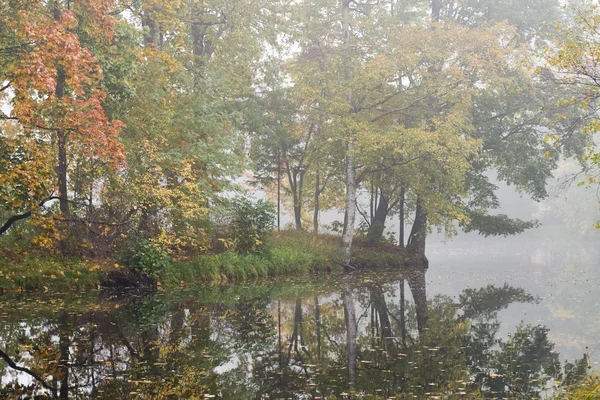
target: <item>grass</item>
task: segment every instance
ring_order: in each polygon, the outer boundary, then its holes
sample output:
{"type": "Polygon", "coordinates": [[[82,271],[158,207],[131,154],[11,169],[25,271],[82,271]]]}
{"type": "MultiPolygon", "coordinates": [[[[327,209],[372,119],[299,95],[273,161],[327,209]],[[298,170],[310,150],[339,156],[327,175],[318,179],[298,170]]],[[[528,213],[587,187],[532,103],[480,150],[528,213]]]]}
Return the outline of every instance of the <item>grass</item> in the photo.
{"type": "Polygon", "coordinates": [[[56,291],[89,290],[98,287],[101,275],[111,268],[106,261],[99,263],[91,261],[46,254],[24,254],[16,259],[12,257],[0,256],[0,292],[11,291],[56,291]]]}
{"type": "MultiPolygon", "coordinates": [[[[161,274],[160,281],[165,285],[200,282],[215,284],[255,280],[263,278],[281,276],[299,276],[317,273],[327,273],[344,270],[338,262],[343,258],[339,252],[340,237],[332,235],[315,235],[310,233],[293,231],[284,231],[272,235],[264,251],[256,254],[239,254],[231,250],[215,254],[203,254],[191,260],[170,262],[161,274]]],[[[77,259],[48,254],[32,254],[0,254],[0,292],[27,291],[51,291],[90,290],[98,287],[107,273],[116,270],[113,260],[91,260],[77,259]]],[[[350,265],[360,268],[387,268],[402,267],[409,259],[404,250],[388,244],[374,244],[358,237],[353,243],[353,258],[350,265]]]]}
{"type": "MultiPolygon", "coordinates": [[[[332,235],[316,235],[304,232],[284,231],[273,235],[266,250],[258,254],[239,254],[231,250],[218,254],[202,255],[191,261],[173,263],[165,274],[165,280],[168,284],[197,281],[213,283],[221,283],[235,281],[244,281],[276,276],[297,276],[320,272],[343,271],[338,261],[342,259],[339,250],[340,237],[332,235]]],[[[405,251],[394,246],[386,244],[373,244],[359,238],[355,241],[351,265],[360,268],[381,268],[400,267],[408,261],[405,251]]]]}
{"type": "Polygon", "coordinates": [[[554,400],[595,400],[600,399],[600,377],[597,373],[589,376],[575,383],[561,389],[551,397],[554,400]]]}
{"type": "Polygon", "coordinates": [[[199,281],[213,283],[221,283],[235,281],[244,281],[276,276],[305,275],[312,272],[328,272],[340,268],[333,260],[333,254],[337,248],[327,241],[321,241],[317,238],[306,235],[296,235],[282,234],[273,236],[266,250],[256,254],[239,254],[231,250],[216,254],[202,255],[191,261],[173,263],[166,273],[166,283],[199,281]]]}

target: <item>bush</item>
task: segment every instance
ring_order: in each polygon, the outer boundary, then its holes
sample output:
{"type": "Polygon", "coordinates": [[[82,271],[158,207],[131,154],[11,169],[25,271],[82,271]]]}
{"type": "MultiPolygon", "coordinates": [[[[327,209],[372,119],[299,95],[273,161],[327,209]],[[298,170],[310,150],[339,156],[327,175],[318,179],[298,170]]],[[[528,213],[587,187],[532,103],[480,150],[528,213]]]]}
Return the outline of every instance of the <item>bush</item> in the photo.
{"type": "Polygon", "coordinates": [[[231,235],[236,251],[243,254],[248,253],[258,253],[264,250],[267,241],[270,234],[274,227],[275,219],[275,211],[273,205],[268,202],[261,200],[254,202],[242,197],[236,197],[231,202],[230,208],[231,222],[231,235]]]}
{"type": "Polygon", "coordinates": [[[166,271],[171,265],[172,261],[169,255],[158,246],[147,239],[143,238],[138,238],[133,241],[132,247],[121,256],[120,262],[125,265],[145,276],[153,279],[157,281],[163,279],[166,271]]]}

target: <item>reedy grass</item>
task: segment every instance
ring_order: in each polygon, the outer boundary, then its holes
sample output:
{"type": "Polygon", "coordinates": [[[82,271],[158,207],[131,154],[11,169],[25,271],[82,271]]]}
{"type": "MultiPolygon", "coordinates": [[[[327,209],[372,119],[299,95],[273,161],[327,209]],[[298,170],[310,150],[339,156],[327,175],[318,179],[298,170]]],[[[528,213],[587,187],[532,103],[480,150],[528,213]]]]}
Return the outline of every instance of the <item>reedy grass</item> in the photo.
{"type": "MultiPolygon", "coordinates": [[[[303,275],[320,272],[343,271],[338,261],[342,259],[339,250],[340,237],[332,235],[315,235],[307,232],[291,231],[283,231],[273,234],[265,250],[256,254],[239,254],[231,250],[216,254],[202,255],[190,261],[173,263],[172,267],[166,273],[165,282],[169,284],[184,282],[200,281],[210,283],[222,283],[236,281],[244,281],[277,276],[303,275]]],[[[374,244],[359,238],[355,242],[351,264],[358,268],[379,268],[402,267],[409,259],[404,250],[388,244],[374,244]]]]}
{"type": "MultiPolygon", "coordinates": [[[[232,250],[214,254],[204,254],[188,260],[174,260],[161,274],[160,281],[165,285],[200,282],[214,284],[249,281],[263,278],[281,276],[300,276],[313,273],[343,272],[339,262],[342,258],[339,252],[340,237],[333,235],[315,235],[311,233],[295,231],[283,231],[271,235],[263,252],[259,253],[240,254],[232,250]]],[[[0,291],[47,291],[91,290],[98,287],[106,274],[119,268],[113,260],[93,260],[77,259],[49,254],[36,254],[32,253],[21,256],[0,256],[0,291]]],[[[358,237],[354,243],[352,265],[358,268],[399,268],[406,264],[409,259],[404,250],[388,244],[372,243],[358,237]]]]}
{"type": "Polygon", "coordinates": [[[600,399],[600,375],[597,373],[592,373],[592,375],[586,377],[582,380],[565,387],[560,387],[558,391],[550,398],[553,400],[596,400],[600,399]]]}
{"type": "Polygon", "coordinates": [[[331,260],[336,247],[305,235],[295,235],[283,234],[273,236],[266,250],[260,253],[252,254],[239,254],[231,250],[216,254],[202,255],[190,261],[182,262],[175,262],[166,274],[165,279],[167,283],[198,281],[213,283],[221,283],[235,281],[244,281],[276,276],[303,275],[313,272],[324,271],[328,272],[340,268],[337,264],[331,260]],[[301,236],[303,240],[298,240],[301,236]]]}

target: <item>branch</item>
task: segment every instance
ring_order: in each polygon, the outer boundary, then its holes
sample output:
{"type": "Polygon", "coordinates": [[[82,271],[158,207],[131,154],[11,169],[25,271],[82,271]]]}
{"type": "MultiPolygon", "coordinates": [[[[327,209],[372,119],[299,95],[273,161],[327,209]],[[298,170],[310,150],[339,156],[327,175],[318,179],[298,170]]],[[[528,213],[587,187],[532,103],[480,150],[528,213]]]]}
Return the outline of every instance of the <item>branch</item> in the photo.
{"type": "Polygon", "coordinates": [[[403,107],[397,108],[384,112],[378,116],[371,119],[371,122],[376,122],[381,119],[388,115],[398,113],[413,107],[414,105],[427,98],[427,96],[423,96],[419,98],[418,98],[411,103],[403,107]]]}
{"type": "Polygon", "coordinates": [[[0,120],[17,120],[19,119],[15,117],[11,117],[6,115],[2,112],[1,114],[0,112],[0,120]]]}
{"type": "Polygon", "coordinates": [[[357,201],[356,203],[356,208],[359,213],[363,218],[365,222],[369,227],[371,226],[371,222],[368,217],[365,210],[364,212],[360,207],[359,203],[357,201]]]}
{"type": "Polygon", "coordinates": [[[58,397],[57,389],[47,384],[43,378],[34,372],[29,369],[25,367],[19,367],[7,354],[0,350],[0,358],[4,359],[4,360],[9,366],[11,368],[18,371],[23,372],[27,374],[37,381],[45,388],[51,391],[54,397],[58,397]]]}
{"type": "Polygon", "coordinates": [[[127,224],[130,222],[127,220],[122,222],[116,223],[111,223],[100,221],[96,221],[88,220],[81,218],[69,218],[67,219],[60,219],[61,221],[66,222],[77,222],[85,224],[90,224],[106,226],[122,226],[127,224]]]}
{"type": "Polygon", "coordinates": [[[19,45],[13,46],[12,47],[0,48],[0,53],[6,53],[21,49],[34,44],[36,42],[31,41],[31,42],[24,43],[19,45]]]}
{"type": "MultiPolygon", "coordinates": [[[[396,91],[398,92],[393,92],[393,93],[374,103],[370,105],[362,107],[355,109],[355,113],[356,112],[367,110],[370,110],[386,103],[392,99],[396,96],[403,94],[404,94],[405,91],[396,91]]],[[[379,87],[375,87],[374,90],[380,89],[379,88],[379,87]]],[[[364,96],[366,96],[370,93],[368,93],[364,96]]]]}
{"type": "MultiPolygon", "coordinates": [[[[26,212],[26,213],[10,217],[6,223],[1,227],[0,228],[0,235],[4,234],[13,224],[20,220],[25,219],[31,216],[32,215],[32,211],[31,211],[26,212]]],[[[42,201],[38,204],[38,207],[43,207],[46,202],[53,200],[60,200],[60,197],[54,196],[49,196],[48,198],[42,201]]]]}
{"type": "Polygon", "coordinates": [[[326,174],[324,178],[323,185],[319,188],[317,188],[318,195],[321,195],[325,190],[328,184],[330,177],[334,174],[326,174]]]}
{"type": "MultiPolygon", "coordinates": [[[[48,127],[41,125],[34,125],[30,126],[24,126],[25,128],[32,129],[38,129],[52,131],[61,131],[74,132],[78,132],[80,131],[76,128],[67,128],[61,127],[63,128],[53,127],[48,127]]],[[[0,112],[0,120],[14,120],[19,121],[19,117],[14,117],[8,116],[2,112],[0,112]]],[[[1,91],[5,89],[0,90],[1,91]]]]}
{"type": "Polygon", "coordinates": [[[365,178],[367,174],[370,174],[389,171],[391,168],[396,167],[402,166],[418,160],[424,157],[425,153],[410,159],[392,163],[383,167],[378,168],[374,169],[366,169],[360,172],[356,180],[359,184],[365,178]]]}
{"type": "Polygon", "coordinates": [[[0,92],[1,92],[9,88],[11,84],[10,80],[6,85],[0,88],[0,92]]]}
{"type": "Polygon", "coordinates": [[[4,234],[13,224],[20,220],[25,219],[31,216],[32,212],[30,210],[29,212],[22,214],[13,216],[10,218],[8,220],[1,228],[0,226],[0,235],[4,234]]]}
{"type": "Polygon", "coordinates": [[[299,164],[299,167],[302,168],[304,167],[304,160],[306,156],[308,147],[312,137],[313,132],[315,125],[314,123],[311,123],[308,130],[306,140],[304,144],[304,149],[301,156],[299,164]]]}
{"type": "Polygon", "coordinates": [[[119,329],[117,325],[116,329],[119,337],[124,345],[128,350],[133,358],[139,359],[143,359],[142,358],[139,353],[135,350],[129,341],[125,336],[120,328],[119,329]]]}
{"type": "Polygon", "coordinates": [[[119,9],[109,12],[109,15],[114,16],[116,16],[126,11],[127,10],[132,10],[134,5],[140,1],[138,0],[134,0],[128,4],[124,5],[121,9],[119,9]]]}

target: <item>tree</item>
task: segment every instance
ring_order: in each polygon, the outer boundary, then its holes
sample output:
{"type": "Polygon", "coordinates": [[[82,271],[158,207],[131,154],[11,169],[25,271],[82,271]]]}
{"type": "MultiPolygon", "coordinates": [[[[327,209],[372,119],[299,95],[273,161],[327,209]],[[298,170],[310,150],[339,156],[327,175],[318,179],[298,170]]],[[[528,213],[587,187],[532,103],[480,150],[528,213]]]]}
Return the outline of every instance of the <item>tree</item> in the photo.
{"type": "MultiPolygon", "coordinates": [[[[381,205],[379,216],[371,225],[370,233],[373,238],[381,238],[381,222],[393,208],[385,205],[403,202],[413,197],[415,218],[409,241],[413,249],[423,254],[426,235],[431,226],[437,225],[452,233],[455,228],[450,222],[457,219],[460,227],[467,231],[475,230],[485,235],[512,235],[536,226],[535,221],[523,221],[489,213],[500,206],[494,192],[497,188],[489,180],[495,170],[499,179],[540,200],[547,196],[546,187],[552,171],[557,165],[560,153],[571,155],[580,153],[582,141],[572,135],[573,125],[556,121],[558,113],[573,114],[573,110],[559,110],[545,105],[557,98],[556,85],[525,70],[520,64],[532,57],[532,50],[549,37],[552,30],[543,26],[544,18],[561,19],[561,11],[559,3],[526,5],[516,2],[497,7],[497,3],[485,2],[432,3],[432,18],[441,20],[443,24],[429,31],[432,42],[437,35],[441,40],[440,28],[451,29],[457,24],[466,28],[457,34],[466,42],[474,40],[485,46],[480,34],[490,27],[490,23],[506,20],[507,9],[524,8],[507,20],[512,26],[496,25],[496,38],[505,37],[504,55],[496,53],[490,57],[498,57],[491,64],[480,63],[481,76],[470,75],[474,86],[481,85],[483,76],[496,77],[472,92],[469,99],[470,109],[465,111],[463,133],[480,144],[476,155],[467,157],[468,164],[463,171],[467,176],[454,181],[463,183],[445,190],[436,184],[441,166],[435,165],[421,178],[421,193],[407,183],[410,172],[388,167],[394,165],[391,155],[383,156],[382,147],[377,149],[376,156],[373,160],[378,166],[365,189],[370,192],[376,206],[381,205]],[[563,147],[558,151],[543,140],[549,132],[556,137],[565,138],[563,147]],[[383,182],[386,191],[395,191],[396,195],[389,199],[374,181],[383,182]],[[435,189],[436,201],[428,201],[427,186],[435,189]],[[433,210],[432,204],[441,204],[442,197],[449,208],[433,210]],[[544,13],[535,11],[543,7],[544,13]],[[438,221],[428,221],[432,217],[438,221]]],[[[434,113],[419,115],[403,109],[405,124],[428,120],[436,115],[435,103],[447,106],[439,92],[432,91],[421,103],[434,113]]],[[[435,79],[435,73],[444,74],[444,57],[432,60],[426,79],[435,79]]],[[[487,51],[491,51],[496,39],[489,35],[487,51]]],[[[421,159],[414,163],[422,170],[427,168],[421,159]]],[[[445,81],[435,81],[436,87],[444,87],[445,81]]],[[[443,38],[444,43],[452,43],[452,39],[443,38]]],[[[400,206],[398,212],[404,214],[406,210],[400,206]]]]}
{"type": "MultiPolygon", "coordinates": [[[[597,151],[592,137],[600,128],[600,120],[598,116],[600,93],[600,73],[596,67],[600,57],[600,33],[598,29],[600,21],[600,8],[595,4],[586,9],[576,12],[576,17],[573,25],[563,24],[559,25],[560,32],[559,41],[549,44],[545,50],[546,66],[537,70],[543,75],[560,85],[562,97],[554,101],[555,108],[575,107],[581,114],[572,116],[566,113],[558,113],[557,120],[571,124],[572,135],[588,146],[584,152],[576,155],[582,167],[581,175],[584,175],[585,183],[592,185],[597,183],[600,155],[597,151]]],[[[569,145],[569,139],[550,134],[545,139],[556,148],[562,148],[569,145]]]]}
{"type": "Polygon", "coordinates": [[[123,92],[118,85],[123,79],[132,86],[133,94],[124,93],[125,102],[117,101],[110,104],[110,110],[126,123],[122,137],[128,153],[128,170],[114,177],[112,186],[107,188],[104,196],[118,200],[120,210],[137,210],[132,227],[170,251],[197,252],[208,247],[207,233],[210,208],[220,202],[219,193],[234,186],[230,183],[240,174],[245,161],[242,133],[248,120],[245,106],[253,94],[254,70],[260,68],[259,59],[271,33],[267,28],[271,11],[265,9],[267,2],[212,1],[201,3],[190,1],[168,3],[145,0],[134,5],[135,18],[144,29],[136,32],[135,40],[130,50],[134,58],[134,68],[123,72],[117,70],[113,87],[123,92]]]}
{"type": "MultiPolygon", "coordinates": [[[[359,12],[343,2],[336,7],[318,3],[301,4],[297,12],[302,16],[303,6],[322,10],[316,14],[326,15],[325,19],[313,20],[308,15],[300,26],[298,44],[301,49],[290,73],[296,90],[303,96],[314,98],[313,102],[324,115],[324,130],[331,139],[346,142],[345,166],[346,186],[346,213],[344,234],[342,239],[343,259],[349,261],[354,222],[356,187],[369,173],[374,173],[390,162],[384,168],[400,167],[425,157],[427,152],[435,152],[446,161],[457,166],[456,173],[447,182],[454,180],[464,181],[464,160],[476,152],[476,141],[463,140],[463,130],[468,124],[468,117],[463,108],[470,95],[451,90],[457,87],[466,88],[468,82],[477,82],[477,71],[485,74],[486,68],[473,62],[463,71],[457,62],[445,71],[455,75],[435,77],[430,67],[431,57],[441,57],[435,53],[447,48],[452,35],[462,35],[468,30],[462,27],[450,33],[439,29],[439,36],[421,40],[425,27],[398,27],[385,17],[387,11],[374,5],[365,5],[359,12]],[[426,98],[435,94],[440,96],[439,103],[444,108],[438,115],[430,114],[432,126],[440,127],[440,137],[426,126],[427,112],[421,114],[426,98]],[[339,21],[344,31],[336,34],[323,33],[335,20],[339,21]],[[382,33],[387,37],[386,41],[374,40],[382,33]],[[406,48],[407,43],[414,43],[414,50],[406,48]],[[467,153],[450,155],[451,150],[467,153]],[[417,47],[427,49],[419,54],[417,47]],[[381,159],[384,147],[388,153],[381,159]],[[452,139],[463,144],[451,144],[452,139]]],[[[423,192],[427,186],[419,172],[409,178],[420,182],[423,192]]],[[[489,30],[486,45],[495,40],[489,30]]],[[[430,160],[430,170],[437,170],[434,160],[430,160]]],[[[483,46],[483,40],[476,40],[477,46],[483,46]]],[[[455,181],[454,191],[462,184],[455,181]]],[[[414,170],[423,170],[424,163],[414,170]]]]}
{"type": "Polygon", "coordinates": [[[107,94],[100,88],[102,72],[89,46],[111,40],[116,19],[109,15],[115,5],[111,2],[91,0],[72,3],[57,1],[8,2],[8,8],[3,10],[3,18],[10,18],[8,34],[2,35],[3,61],[4,69],[2,78],[4,100],[10,110],[9,114],[0,114],[3,131],[12,131],[4,140],[18,140],[19,146],[5,145],[4,152],[14,149],[14,153],[3,153],[7,175],[27,169],[26,175],[39,177],[40,183],[25,179],[19,185],[28,185],[29,199],[23,199],[21,190],[7,190],[4,206],[13,212],[26,212],[20,215],[30,215],[53,198],[59,202],[63,250],[68,231],[65,227],[72,221],[71,213],[70,160],[84,159],[110,169],[116,169],[123,162],[123,152],[117,136],[122,124],[107,117],[102,106],[107,94]],[[32,159],[33,154],[54,153],[52,160],[42,156],[39,161],[32,159]],[[56,176],[48,181],[48,162],[52,163],[56,176]],[[82,37],[89,42],[84,46],[82,37]]]}
{"type": "Polygon", "coordinates": [[[283,89],[276,89],[262,96],[260,109],[252,122],[251,131],[251,158],[254,162],[255,168],[255,178],[257,182],[268,188],[279,187],[283,175],[286,189],[291,200],[296,230],[302,230],[302,215],[305,198],[305,179],[314,160],[312,154],[315,150],[315,137],[319,128],[318,123],[305,114],[303,104],[298,100],[294,99],[293,94],[283,89]]]}

